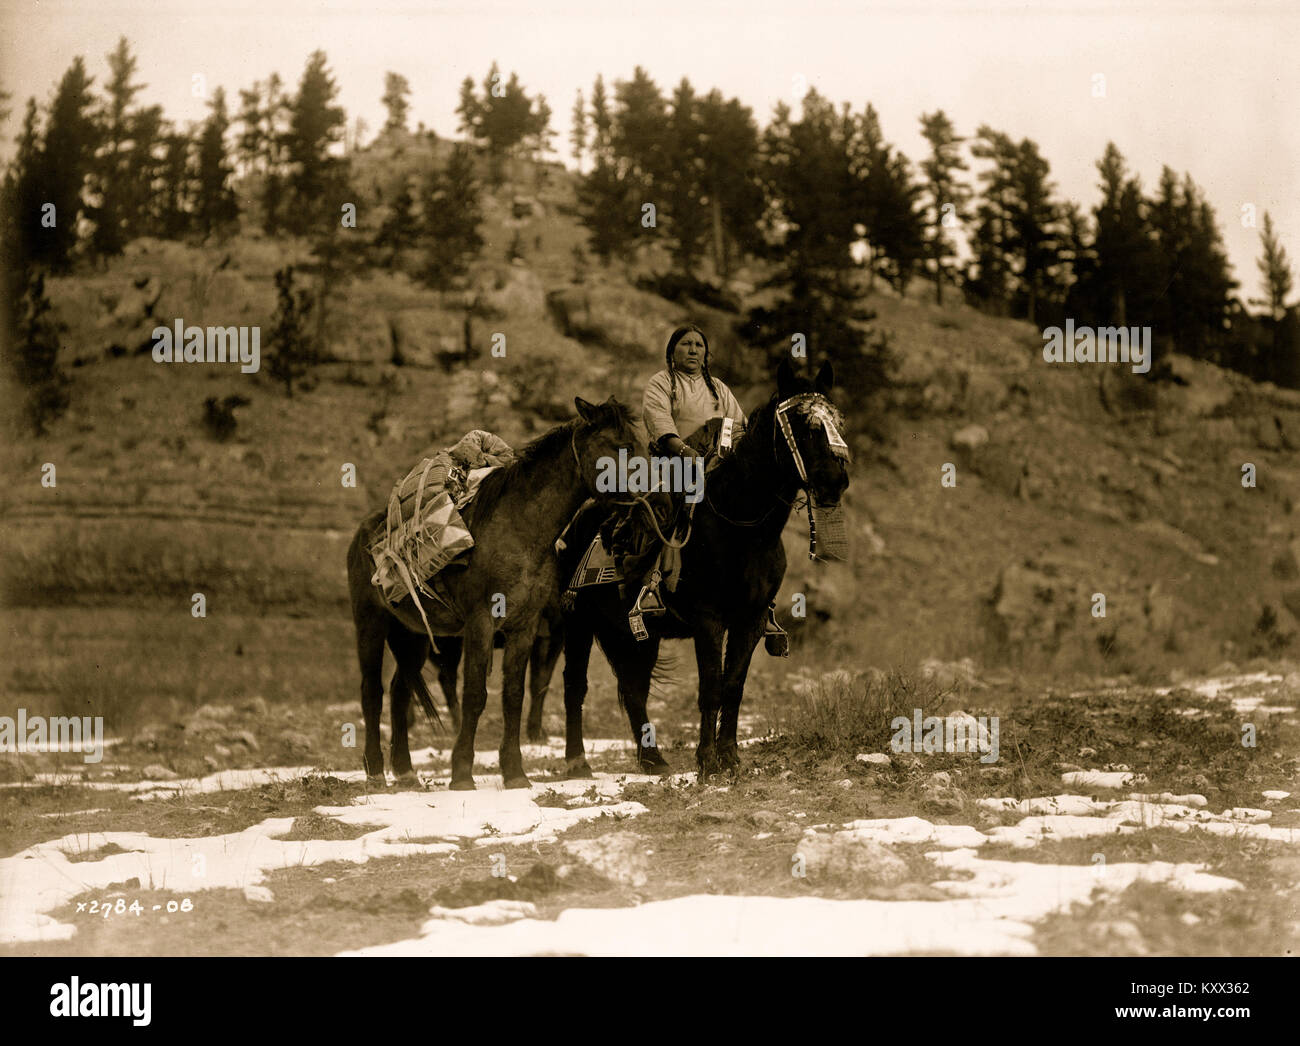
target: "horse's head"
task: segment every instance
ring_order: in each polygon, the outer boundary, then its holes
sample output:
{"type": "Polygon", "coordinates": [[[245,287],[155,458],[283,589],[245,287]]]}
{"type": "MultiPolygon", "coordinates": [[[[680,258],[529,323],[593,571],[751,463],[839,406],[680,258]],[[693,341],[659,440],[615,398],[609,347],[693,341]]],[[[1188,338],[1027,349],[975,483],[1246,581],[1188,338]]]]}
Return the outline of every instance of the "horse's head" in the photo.
{"type": "Polygon", "coordinates": [[[775,441],[778,460],[797,476],[816,504],[823,506],[836,506],[848,483],[847,463],[850,459],[849,450],[843,436],[843,415],[828,398],[834,380],[833,369],[829,362],[824,363],[812,381],[796,374],[786,359],[778,367],[775,415],[775,441]]]}
{"type": "Polygon", "coordinates": [[[627,501],[628,495],[619,485],[611,486],[610,480],[622,460],[629,467],[635,458],[648,458],[649,453],[642,430],[631,410],[611,396],[601,404],[593,404],[579,397],[574,399],[578,415],[573,431],[573,451],[585,485],[597,500],[627,501]]]}

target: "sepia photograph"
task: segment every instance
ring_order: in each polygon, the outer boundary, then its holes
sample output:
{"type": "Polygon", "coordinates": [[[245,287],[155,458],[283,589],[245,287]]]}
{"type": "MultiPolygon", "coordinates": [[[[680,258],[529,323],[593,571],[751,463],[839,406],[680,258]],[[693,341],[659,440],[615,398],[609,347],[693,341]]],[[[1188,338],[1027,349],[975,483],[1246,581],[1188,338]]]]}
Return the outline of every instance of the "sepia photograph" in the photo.
{"type": "Polygon", "coordinates": [[[193,978],[173,957],[659,957],[883,957],[882,978],[942,956],[958,977],[1049,976],[1039,957],[1081,959],[1097,1024],[1256,1021],[1271,1002],[1255,976],[1213,977],[1195,959],[1272,974],[1300,942],[1300,7],[1289,0],[659,0],[655,4],[554,0],[0,0],[0,958],[35,971],[36,1012],[163,1028],[162,978],[193,978]]]}

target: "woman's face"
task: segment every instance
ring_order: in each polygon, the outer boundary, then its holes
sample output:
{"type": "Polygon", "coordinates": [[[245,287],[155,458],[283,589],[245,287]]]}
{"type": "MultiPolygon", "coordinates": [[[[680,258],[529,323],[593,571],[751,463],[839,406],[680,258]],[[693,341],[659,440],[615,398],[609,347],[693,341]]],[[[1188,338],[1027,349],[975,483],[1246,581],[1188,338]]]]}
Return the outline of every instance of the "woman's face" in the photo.
{"type": "Polygon", "coordinates": [[[674,349],[673,360],[675,369],[689,376],[696,376],[702,372],[706,351],[704,339],[698,332],[691,330],[685,333],[677,343],[674,349]]]}

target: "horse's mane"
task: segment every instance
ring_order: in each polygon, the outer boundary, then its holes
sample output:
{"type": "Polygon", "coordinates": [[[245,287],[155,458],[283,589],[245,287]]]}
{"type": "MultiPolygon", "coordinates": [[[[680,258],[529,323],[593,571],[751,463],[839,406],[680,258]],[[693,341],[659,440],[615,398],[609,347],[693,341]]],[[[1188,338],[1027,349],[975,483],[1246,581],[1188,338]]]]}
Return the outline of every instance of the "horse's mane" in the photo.
{"type": "Polygon", "coordinates": [[[732,451],[717,465],[715,472],[722,478],[749,470],[761,463],[746,461],[751,448],[760,447],[762,441],[771,439],[774,423],[775,412],[779,397],[779,393],[774,393],[766,402],[755,410],[748,420],[745,430],[732,451]]]}
{"type": "Polygon", "coordinates": [[[531,476],[539,464],[553,461],[555,457],[569,449],[574,433],[581,427],[601,428],[611,424],[621,426],[635,424],[635,419],[629,407],[616,401],[608,401],[595,406],[592,416],[588,421],[578,416],[561,424],[529,442],[517,453],[514,462],[493,471],[483,478],[477,489],[470,509],[475,516],[491,508],[512,488],[531,476]]]}

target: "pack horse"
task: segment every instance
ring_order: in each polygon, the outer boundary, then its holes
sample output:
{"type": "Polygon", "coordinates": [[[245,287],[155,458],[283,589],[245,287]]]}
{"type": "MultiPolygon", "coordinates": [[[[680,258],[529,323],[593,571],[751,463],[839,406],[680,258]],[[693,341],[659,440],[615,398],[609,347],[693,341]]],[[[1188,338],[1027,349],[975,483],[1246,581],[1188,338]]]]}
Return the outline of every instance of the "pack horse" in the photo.
{"type": "Polygon", "coordinates": [[[464,694],[460,725],[452,756],[452,790],[472,790],[475,731],[487,699],[487,682],[496,631],[504,632],[502,704],[505,723],[499,763],[506,788],[528,788],[518,741],[525,677],[540,617],[555,598],[558,584],[555,542],[588,498],[605,505],[628,504],[627,497],[597,488],[603,460],[648,453],[632,411],[612,398],[597,406],[577,398],[578,418],[557,427],[527,445],[514,462],[485,474],[463,512],[474,543],[453,568],[440,571],[422,602],[413,590],[393,603],[372,580],[376,565],[371,553],[388,523],[387,509],[379,509],[363,520],[348,550],[348,579],[362,679],[361,694],[366,739],[363,763],[372,784],[385,784],[379,729],[383,698],[382,663],[385,642],[398,663],[390,691],[392,732],[391,765],[400,787],[417,787],[408,745],[408,712],[412,694],[431,718],[436,718],[433,700],[420,672],[438,636],[460,636],[464,651],[464,694]]]}

